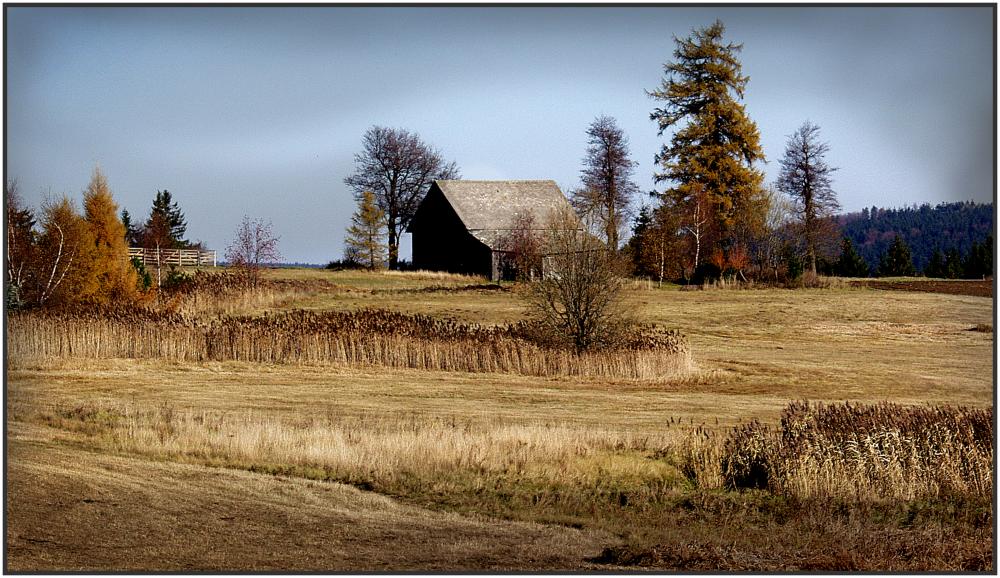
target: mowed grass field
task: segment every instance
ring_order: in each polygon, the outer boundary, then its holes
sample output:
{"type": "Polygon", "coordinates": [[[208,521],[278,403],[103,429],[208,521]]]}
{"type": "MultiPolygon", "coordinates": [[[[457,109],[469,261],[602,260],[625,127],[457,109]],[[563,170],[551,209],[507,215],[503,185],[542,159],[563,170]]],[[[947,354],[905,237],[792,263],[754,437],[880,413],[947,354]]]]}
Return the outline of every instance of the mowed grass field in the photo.
{"type": "MultiPolygon", "coordinates": [[[[696,367],[691,373],[660,381],[526,376],[316,365],[37,358],[7,360],[8,503],[7,565],[10,570],[107,569],[138,570],[359,570],[616,569],[646,566],[668,569],[968,569],[992,553],[992,525],[978,522],[982,504],[962,505],[942,515],[941,508],[898,501],[877,503],[821,523],[801,505],[754,492],[707,492],[691,486],[675,459],[662,458],[699,428],[716,432],[755,419],[775,425],[789,400],[951,404],[989,408],[993,405],[993,331],[993,309],[992,298],[859,288],[686,291],[636,282],[627,290],[628,307],[638,319],[681,330],[688,337],[696,367]]],[[[375,307],[490,324],[519,320],[527,313],[514,287],[491,288],[481,279],[435,274],[379,274],[293,269],[267,272],[276,285],[267,298],[227,305],[226,312],[249,314],[293,309],[344,310],[375,307]]]]}

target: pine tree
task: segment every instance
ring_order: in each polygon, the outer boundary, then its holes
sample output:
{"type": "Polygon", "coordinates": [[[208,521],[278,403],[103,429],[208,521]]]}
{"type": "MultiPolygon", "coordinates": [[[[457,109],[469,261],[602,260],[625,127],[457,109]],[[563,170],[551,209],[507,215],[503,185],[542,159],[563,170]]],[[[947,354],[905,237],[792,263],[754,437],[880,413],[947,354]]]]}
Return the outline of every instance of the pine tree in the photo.
{"type": "Polygon", "coordinates": [[[958,249],[952,246],[945,254],[945,273],[944,277],[951,279],[956,279],[964,277],[964,263],[961,255],[958,249]]]}
{"type": "Polygon", "coordinates": [[[640,209],[634,220],[631,236],[626,246],[627,252],[632,264],[633,275],[641,277],[647,277],[653,274],[643,259],[643,247],[647,240],[647,234],[652,223],[652,216],[648,206],[643,205],[640,209]]]}
{"type": "Polygon", "coordinates": [[[345,241],[345,253],[348,258],[355,258],[369,269],[380,269],[385,266],[387,246],[383,241],[387,233],[387,227],[384,213],[377,205],[374,193],[365,190],[359,200],[358,209],[352,217],[352,224],[348,229],[345,241]]]}
{"type": "Polygon", "coordinates": [[[867,264],[861,256],[856,251],[849,237],[844,237],[842,241],[842,249],[840,257],[835,266],[836,273],[840,276],[845,277],[867,277],[869,272],[867,264]]]}
{"type": "Polygon", "coordinates": [[[166,223],[169,231],[170,246],[165,248],[173,249],[186,248],[188,244],[184,237],[186,230],[186,222],[177,202],[173,200],[171,193],[167,189],[156,193],[150,215],[145,226],[150,224],[156,215],[166,223]]]}
{"type": "Polygon", "coordinates": [[[929,259],[927,264],[924,268],[923,272],[924,276],[931,278],[947,278],[947,269],[944,255],[939,248],[935,248],[929,259]]]}
{"type": "Polygon", "coordinates": [[[981,244],[977,242],[973,242],[962,264],[962,277],[972,279],[981,279],[993,275],[993,244],[992,235],[989,235],[981,244]]]}
{"type": "Polygon", "coordinates": [[[817,257],[824,237],[828,238],[836,233],[836,228],[831,226],[830,218],[840,207],[832,187],[831,173],[838,169],[828,165],[824,158],[830,147],[819,140],[819,127],[807,121],[788,139],[784,156],[780,162],[781,168],[776,187],[795,201],[804,238],[806,251],[812,273],[817,274],[817,257]]]}
{"type": "Polygon", "coordinates": [[[674,206],[685,213],[692,213],[685,208],[701,193],[709,199],[708,218],[701,254],[710,254],[713,241],[727,247],[732,242],[730,230],[739,216],[762,187],[763,173],[753,167],[755,162],[765,160],[758,129],[741,104],[749,78],[743,74],[737,55],[743,45],[723,42],[724,25],[717,21],[709,27],[697,30],[687,39],[675,39],[674,61],[664,65],[666,76],[659,88],[647,94],[666,103],[651,113],[651,119],[657,121],[660,135],[670,129],[676,129],[669,145],[665,145],[655,159],[661,170],[654,175],[657,183],[669,182],[673,185],[663,194],[672,198],[674,206]]]}
{"type": "Polygon", "coordinates": [[[118,209],[105,176],[99,169],[95,169],[90,183],[84,193],[84,216],[94,245],[93,278],[94,283],[81,293],[79,297],[99,302],[117,301],[133,298],[137,284],[137,272],[129,262],[128,247],[125,239],[126,231],[124,224],[118,217],[118,209]]]}
{"type": "Polygon", "coordinates": [[[130,247],[139,244],[139,232],[136,226],[132,221],[130,213],[126,209],[122,209],[120,217],[125,230],[125,238],[126,242],[130,247]]]}
{"type": "Polygon", "coordinates": [[[909,247],[907,245],[901,236],[897,235],[890,246],[881,258],[878,270],[878,275],[882,277],[909,276],[914,276],[915,272],[909,247]]]}

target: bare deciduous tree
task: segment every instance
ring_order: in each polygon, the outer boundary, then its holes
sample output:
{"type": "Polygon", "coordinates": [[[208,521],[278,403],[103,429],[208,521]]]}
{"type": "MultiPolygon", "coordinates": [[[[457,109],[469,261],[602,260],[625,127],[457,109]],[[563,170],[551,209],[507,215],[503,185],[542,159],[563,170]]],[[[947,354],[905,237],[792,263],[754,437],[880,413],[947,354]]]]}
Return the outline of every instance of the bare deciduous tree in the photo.
{"type": "Polygon", "coordinates": [[[824,157],[829,151],[829,145],[819,140],[819,127],[807,121],[788,139],[784,156],[780,161],[781,169],[776,187],[795,201],[797,213],[801,222],[807,256],[813,276],[817,271],[817,256],[821,246],[832,231],[828,224],[830,218],[840,207],[832,187],[832,173],[837,169],[828,165],[824,157]]]}
{"type": "Polygon", "coordinates": [[[786,247],[787,241],[786,236],[783,232],[792,216],[794,208],[790,200],[771,188],[766,188],[765,193],[767,208],[763,230],[755,245],[755,252],[754,259],[763,276],[765,270],[773,283],[777,282],[784,255],[788,252],[786,247]]]}
{"type": "Polygon", "coordinates": [[[588,147],[583,161],[584,167],[581,171],[583,187],[573,194],[573,205],[581,214],[592,216],[599,224],[608,246],[614,251],[618,251],[620,234],[631,216],[632,198],[639,188],[631,179],[636,163],[629,158],[628,138],[617,125],[615,119],[609,116],[600,116],[594,120],[588,128],[588,147]]]}
{"type": "Polygon", "coordinates": [[[508,229],[499,240],[500,249],[504,252],[504,260],[503,267],[506,272],[512,273],[515,278],[520,281],[526,281],[534,279],[541,272],[542,260],[542,239],[532,213],[518,213],[512,219],[508,229]]]}
{"type": "Polygon", "coordinates": [[[447,163],[439,152],[423,142],[416,134],[406,130],[374,126],[365,133],[362,141],[363,151],[355,156],[355,172],[343,180],[354,192],[357,200],[366,191],[373,192],[379,208],[385,213],[388,233],[389,265],[391,269],[397,268],[399,236],[406,228],[434,180],[458,179],[460,175],[455,163],[447,163]]]}
{"type": "Polygon", "coordinates": [[[577,353],[615,344],[626,330],[629,321],[622,304],[623,283],[618,259],[602,242],[585,231],[574,214],[568,208],[554,213],[548,220],[544,240],[544,264],[542,277],[530,285],[526,297],[533,317],[545,335],[555,342],[572,347],[577,353]]]}
{"type": "Polygon", "coordinates": [[[236,232],[235,238],[225,251],[225,256],[231,267],[235,268],[238,274],[245,277],[250,285],[255,287],[260,279],[260,270],[264,264],[280,261],[281,257],[278,247],[280,237],[274,236],[271,221],[265,222],[262,218],[254,219],[244,216],[242,221],[236,232]]]}

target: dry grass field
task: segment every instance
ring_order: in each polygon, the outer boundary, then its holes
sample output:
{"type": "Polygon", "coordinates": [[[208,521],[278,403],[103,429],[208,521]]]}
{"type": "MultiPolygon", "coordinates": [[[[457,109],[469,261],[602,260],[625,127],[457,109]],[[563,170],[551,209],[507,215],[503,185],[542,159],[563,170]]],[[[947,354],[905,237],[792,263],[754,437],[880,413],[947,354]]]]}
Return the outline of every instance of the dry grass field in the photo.
{"type": "MultiPolygon", "coordinates": [[[[856,287],[686,291],[636,282],[628,291],[629,308],[642,320],[685,333],[695,367],[658,379],[519,375],[352,365],[332,362],[266,363],[235,361],[14,356],[7,359],[8,502],[7,568],[11,570],[598,570],[633,568],[700,570],[987,570],[994,567],[991,475],[992,450],[963,445],[964,421],[941,434],[957,456],[946,471],[921,454],[940,450],[940,439],[903,435],[895,445],[869,435],[877,459],[927,470],[873,478],[847,491],[806,491],[801,475],[791,490],[734,489],[707,481],[731,429],[757,420],[775,432],[790,401],[956,405],[993,410],[993,303],[986,297],[856,287]],[[917,479],[896,493],[873,485],[875,480],[917,479]],[[973,485],[951,483],[970,475],[987,477],[973,485]]],[[[268,271],[269,283],[256,294],[180,300],[167,304],[197,324],[224,315],[255,315],[299,309],[321,312],[379,308],[487,325],[517,322],[526,314],[514,287],[492,287],[481,279],[435,274],[377,274],[294,269],[268,271]]],[[[862,462],[845,458],[821,471],[836,478],[862,462]]]]}

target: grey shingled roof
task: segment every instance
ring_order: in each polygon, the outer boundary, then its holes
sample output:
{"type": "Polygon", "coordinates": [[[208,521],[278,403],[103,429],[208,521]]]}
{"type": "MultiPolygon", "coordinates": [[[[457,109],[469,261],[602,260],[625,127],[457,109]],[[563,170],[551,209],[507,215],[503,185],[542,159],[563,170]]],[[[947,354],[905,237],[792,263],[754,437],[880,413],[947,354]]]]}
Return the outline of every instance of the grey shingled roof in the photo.
{"type": "Polygon", "coordinates": [[[496,250],[498,238],[508,229],[515,215],[529,213],[533,215],[536,224],[541,230],[553,210],[570,207],[568,201],[553,180],[516,180],[494,181],[464,180],[437,180],[437,185],[471,234],[491,248],[496,250]]]}

